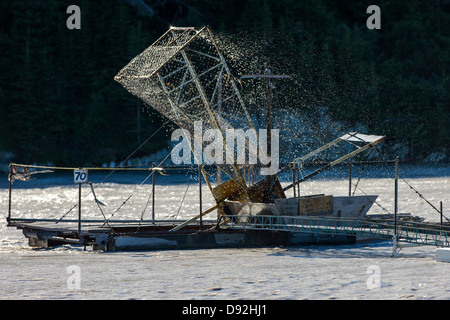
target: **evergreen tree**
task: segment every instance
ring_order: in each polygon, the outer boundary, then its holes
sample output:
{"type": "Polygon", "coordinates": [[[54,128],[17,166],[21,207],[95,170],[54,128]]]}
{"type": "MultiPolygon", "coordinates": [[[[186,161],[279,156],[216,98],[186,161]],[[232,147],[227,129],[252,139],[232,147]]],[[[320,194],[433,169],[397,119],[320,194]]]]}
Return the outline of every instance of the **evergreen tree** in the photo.
{"type": "MultiPolygon", "coordinates": [[[[351,127],[362,123],[378,133],[388,135],[392,142],[409,145],[409,161],[419,161],[432,152],[450,152],[450,106],[450,5],[445,1],[392,0],[378,1],[382,14],[382,29],[369,31],[365,25],[370,1],[350,2],[327,0],[272,0],[224,1],[218,0],[183,2],[178,0],[146,2],[152,9],[152,15],[145,15],[128,1],[76,0],[71,3],[80,6],[82,17],[81,30],[69,30],[66,26],[68,3],[56,0],[0,1],[0,150],[12,151],[17,162],[50,162],[60,165],[82,165],[88,162],[95,164],[123,159],[163,123],[161,117],[125,91],[112,79],[120,69],[167,30],[169,24],[200,26],[208,24],[222,35],[227,35],[231,45],[223,49],[234,73],[263,72],[268,67],[279,73],[290,73],[297,82],[286,92],[286,102],[292,107],[313,109],[326,106],[334,118],[351,127]],[[233,47],[240,47],[241,52],[233,52],[233,47]]],[[[158,138],[141,150],[142,154],[150,153],[165,145],[168,135],[161,133],[158,138]]]]}

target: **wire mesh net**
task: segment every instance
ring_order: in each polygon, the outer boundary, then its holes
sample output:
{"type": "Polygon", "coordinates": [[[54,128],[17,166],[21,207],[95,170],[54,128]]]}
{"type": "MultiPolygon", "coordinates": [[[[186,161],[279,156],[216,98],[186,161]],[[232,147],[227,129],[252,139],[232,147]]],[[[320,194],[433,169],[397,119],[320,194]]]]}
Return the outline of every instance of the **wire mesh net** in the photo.
{"type": "Polygon", "coordinates": [[[250,117],[242,101],[237,87],[208,27],[198,30],[191,28],[172,28],[142,53],[135,58],[118,73],[114,79],[124,86],[128,91],[141,99],[181,127],[193,132],[194,121],[202,121],[205,130],[212,128],[224,129],[233,127],[242,129],[252,125],[250,117]]]}
{"type": "MultiPolygon", "coordinates": [[[[227,129],[255,129],[250,115],[245,106],[235,81],[208,26],[200,29],[190,28],[176,28],[172,27],[152,45],[136,57],[118,73],[115,78],[124,88],[182,128],[187,130],[192,135],[195,131],[195,124],[201,121],[202,132],[212,129],[219,129],[224,147],[222,151],[222,163],[216,163],[224,172],[237,181],[243,188],[241,168],[235,163],[226,162],[226,149],[232,147],[227,145],[224,134],[227,129]]],[[[249,144],[255,143],[254,139],[243,146],[248,150],[249,144]]]]}

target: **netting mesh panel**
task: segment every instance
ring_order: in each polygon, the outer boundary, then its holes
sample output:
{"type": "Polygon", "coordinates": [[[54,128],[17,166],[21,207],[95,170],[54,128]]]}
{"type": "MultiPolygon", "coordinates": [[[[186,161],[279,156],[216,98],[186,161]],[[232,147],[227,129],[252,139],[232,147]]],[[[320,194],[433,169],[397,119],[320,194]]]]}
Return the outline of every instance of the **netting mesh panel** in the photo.
{"type": "MultiPolygon", "coordinates": [[[[224,133],[227,128],[244,129],[254,128],[251,118],[244,105],[238,89],[208,27],[197,30],[193,28],[172,28],[153,44],[122,69],[115,78],[120,83],[131,93],[136,96],[181,127],[193,134],[195,121],[201,121],[203,132],[211,128],[219,129],[224,133]]],[[[219,165],[232,178],[240,174],[237,165],[219,165]]]]}

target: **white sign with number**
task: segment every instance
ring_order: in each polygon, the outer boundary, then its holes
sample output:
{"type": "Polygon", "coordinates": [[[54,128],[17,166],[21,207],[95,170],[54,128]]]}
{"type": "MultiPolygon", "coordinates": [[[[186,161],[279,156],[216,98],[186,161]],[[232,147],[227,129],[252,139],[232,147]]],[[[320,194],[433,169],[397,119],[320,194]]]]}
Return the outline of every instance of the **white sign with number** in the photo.
{"type": "Polygon", "coordinates": [[[88,171],[84,169],[75,169],[74,172],[74,183],[87,183],[88,181],[88,171]]]}

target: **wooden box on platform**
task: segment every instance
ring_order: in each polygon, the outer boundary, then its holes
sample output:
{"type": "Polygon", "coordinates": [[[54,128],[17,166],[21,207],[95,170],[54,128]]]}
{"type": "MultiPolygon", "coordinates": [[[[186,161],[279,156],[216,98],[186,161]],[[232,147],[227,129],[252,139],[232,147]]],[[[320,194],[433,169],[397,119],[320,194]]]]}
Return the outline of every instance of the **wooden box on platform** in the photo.
{"type": "Polygon", "coordinates": [[[329,195],[314,195],[312,196],[306,196],[298,198],[280,199],[275,200],[277,206],[282,214],[283,215],[293,216],[300,215],[333,214],[333,196],[329,195]]]}
{"type": "Polygon", "coordinates": [[[311,215],[321,213],[333,213],[333,196],[329,195],[317,195],[313,196],[299,197],[299,215],[311,215]]]}

